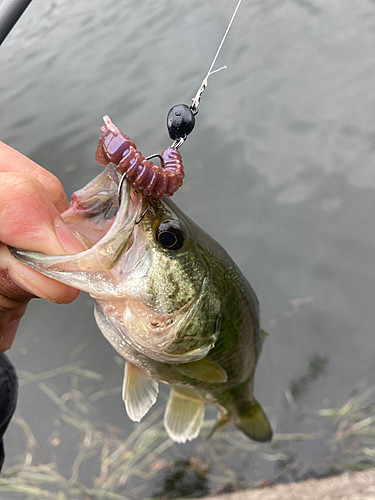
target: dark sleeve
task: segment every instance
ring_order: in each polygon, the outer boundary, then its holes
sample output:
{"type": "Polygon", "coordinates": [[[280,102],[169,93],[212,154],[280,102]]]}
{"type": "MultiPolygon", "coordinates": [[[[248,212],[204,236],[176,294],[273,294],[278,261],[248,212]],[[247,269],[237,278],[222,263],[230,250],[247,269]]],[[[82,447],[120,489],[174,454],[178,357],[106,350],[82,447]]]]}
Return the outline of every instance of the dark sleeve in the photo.
{"type": "Polygon", "coordinates": [[[17,401],[18,387],[18,380],[15,369],[5,354],[0,353],[0,472],[4,461],[4,455],[3,436],[15,410],[17,401]]]}

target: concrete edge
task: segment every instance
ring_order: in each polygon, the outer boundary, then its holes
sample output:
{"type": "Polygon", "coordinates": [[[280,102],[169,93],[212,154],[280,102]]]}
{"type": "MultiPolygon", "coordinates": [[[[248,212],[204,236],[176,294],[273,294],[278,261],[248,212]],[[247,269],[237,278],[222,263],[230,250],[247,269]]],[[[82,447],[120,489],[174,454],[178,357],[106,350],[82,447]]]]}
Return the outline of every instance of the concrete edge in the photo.
{"type": "Polygon", "coordinates": [[[282,484],[251,490],[246,490],[228,494],[213,497],[209,497],[209,500],[375,500],[375,470],[369,470],[360,472],[348,473],[321,479],[311,479],[298,483],[282,484]]]}

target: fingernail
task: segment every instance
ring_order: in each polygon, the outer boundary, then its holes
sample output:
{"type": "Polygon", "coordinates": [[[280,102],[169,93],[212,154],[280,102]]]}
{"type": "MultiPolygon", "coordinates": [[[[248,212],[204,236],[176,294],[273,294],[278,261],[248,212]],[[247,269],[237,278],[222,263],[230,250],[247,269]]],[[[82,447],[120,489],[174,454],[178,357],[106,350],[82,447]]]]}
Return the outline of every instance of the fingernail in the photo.
{"type": "Polygon", "coordinates": [[[21,319],[17,319],[8,324],[3,333],[0,339],[0,344],[4,351],[10,349],[13,343],[19,324],[21,319]]]}
{"type": "Polygon", "coordinates": [[[55,232],[58,239],[61,244],[65,250],[69,253],[76,253],[82,251],[83,249],[81,244],[69,229],[60,216],[57,216],[54,222],[55,232]]]}

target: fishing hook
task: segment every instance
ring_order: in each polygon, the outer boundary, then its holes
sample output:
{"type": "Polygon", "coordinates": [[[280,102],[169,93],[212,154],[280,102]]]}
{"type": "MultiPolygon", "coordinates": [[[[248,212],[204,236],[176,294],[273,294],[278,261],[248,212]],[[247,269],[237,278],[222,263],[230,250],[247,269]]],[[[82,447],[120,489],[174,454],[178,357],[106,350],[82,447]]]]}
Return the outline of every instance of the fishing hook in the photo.
{"type": "MultiPolygon", "coordinates": [[[[119,183],[117,195],[118,197],[118,205],[120,208],[121,200],[121,193],[123,184],[126,178],[126,174],[123,174],[121,178],[119,183]]],[[[148,205],[145,210],[142,213],[140,217],[135,223],[135,225],[139,224],[142,220],[146,214],[149,208],[148,205]]],[[[156,156],[160,156],[158,155],[153,155],[156,156]]]]}
{"type": "Polygon", "coordinates": [[[121,203],[121,193],[123,184],[126,179],[126,173],[124,173],[121,178],[118,187],[117,195],[118,199],[118,207],[120,207],[121,203]]]}
{"type": "Polygon", "coordinates": [[[149,207],[148,205],[142,213],[140,217],[135,223],[135,225],[138,225],[143,219],[147,212],[149,208],[149,207]]]}
{"type": "Polygon", "coordinates": [[[162,166],[164,166],[164,161],[163,157],[159,154],[155,154],[145,157],[146,160],[149,160],[153,158],[158,157],[160,159],[161,165],[162,166]]]}

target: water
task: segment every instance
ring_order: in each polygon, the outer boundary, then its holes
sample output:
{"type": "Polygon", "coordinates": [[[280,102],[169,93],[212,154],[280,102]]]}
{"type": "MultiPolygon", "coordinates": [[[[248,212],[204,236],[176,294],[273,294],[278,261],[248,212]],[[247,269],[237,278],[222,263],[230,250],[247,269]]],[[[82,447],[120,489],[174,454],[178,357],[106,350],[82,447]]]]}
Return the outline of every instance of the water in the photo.
{"type": "MultiPolygon", "coordinates": [[[[163,460],[178,459],[174,480],[161,470],[145,481],[143,495],[157,493],[186,473],[207,478],[203,485],[198,480],[196,492],[204,494],[218,486],[203,466],[191,465],[191,457],[227,467],[219,473],[242,485],[329,473],[338,460],[330,442],[337,429],[330,419],[317,417],[319,410],[343,406],[353,389],[371,368],[374,356],[375,208],[375,92],[375,2],[368,0],[249,0],[243,3],[217,63],[229,68],[211,77],[201,103],[195,130],[181,150],[186,170],[186,181],[173,200],[228,250],[256,291],[260,301],[263,327],[269,332],[256,372],[255,392],[282,441],[260,447],[241,449],[242,439],[233,431],[209,445],[202,440],[164,448],[163,460]],[[319,433],[316,439],[287,442],[285,433],[319,433]],[[211,458],[219,453],[221,462],[211,458]]],[[[58,0],[33,2],[0,50],[0,138],[57,175],[69,195],[101,171],[93,159],[103,114],[108,114],[145,155],[161,151],[170,143],[164,122],[169,108],[178,103],[189,103],[206,73],[235,6],[229,1],[92,1],[87,3],[58,0]]],[[[20,372],[40,373],[81,360],[86,368],[102,374],[103,382],[62,375],[44,382],[60,396],[75,383],[88,394],[121,386],[122,366],[94,323],[91,300],[83,293],[71,306],[60,306],[34,301],[23,321],[9,356],[20,372]]],[[[57,406],[37,383],[21,386],[18,413],[25,418],[41,446],[35,459],[47,464],[57,453],[60,472],[68,478],[78,449],[75,434],[62,429],[57,406]]],[[[125,415],[119,393],[98,399],[86,416],[123,428],[126,436],[136,428],[125,415]]],[[[5,441],[8,452],[5,468],[17,462],[17,456],[23,449],[17,422],[12,424],[5,441]]],[[[100,474],[88,460],[82,466],[85,476],[100,474]]]]}

